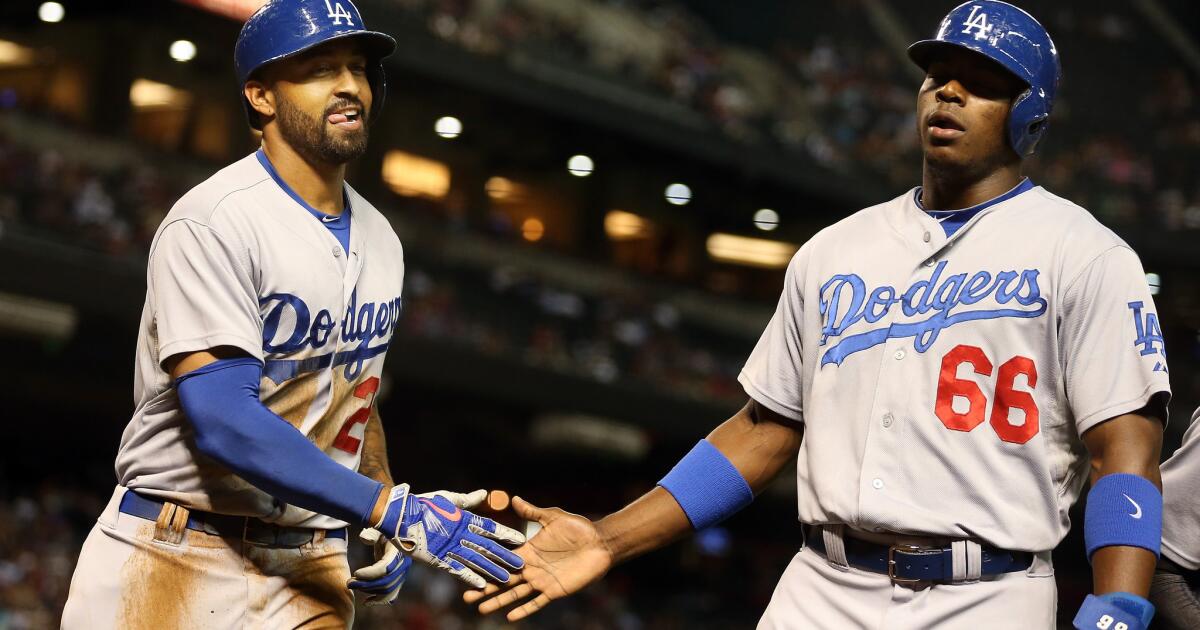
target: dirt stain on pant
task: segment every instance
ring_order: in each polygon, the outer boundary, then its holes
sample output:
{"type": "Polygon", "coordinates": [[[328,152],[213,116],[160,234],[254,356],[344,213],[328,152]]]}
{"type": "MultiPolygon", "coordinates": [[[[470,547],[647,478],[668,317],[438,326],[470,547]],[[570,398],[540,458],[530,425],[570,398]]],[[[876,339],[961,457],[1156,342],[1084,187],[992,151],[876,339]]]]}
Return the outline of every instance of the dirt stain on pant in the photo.
{"type": "Polygon", "coordinates": [[[147,522],[138,533],[138,546],[121,569],[124,589],[117,627],[127,628],[131,630],[188,628],[193,620],[189,604],[193,600],[195,587],[203,582],[206,567],[194,562],[186,548],[153,542],[155,525],[147,522]]]}

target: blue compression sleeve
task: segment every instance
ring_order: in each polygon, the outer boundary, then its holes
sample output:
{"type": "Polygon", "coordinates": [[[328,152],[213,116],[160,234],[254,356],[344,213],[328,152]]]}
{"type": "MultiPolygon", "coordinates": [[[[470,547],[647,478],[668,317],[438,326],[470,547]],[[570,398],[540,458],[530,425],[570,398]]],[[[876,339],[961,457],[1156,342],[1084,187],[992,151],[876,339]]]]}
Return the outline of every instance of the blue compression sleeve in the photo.
{"type": "Polygon", "coordinates": [[[180,377],[175,383],[182,407],[194,429],[198,449],[263,491],[290,504],[352,523],[366,525],[383,485],[335,462],[289,423],[267,409],[259,400],[259,385],[262,375],[262,364],[252,358],[223,359],[180,377]]]}
{"type": "Polygon", "coordinates": [[[1107,546],[1131,546],[1144,548],[1158,556],[1161,550],[1163,498],[1157,487],[1150,481],[1140,476],[1126,473],[1114,473],[1100,478],[1088,493],[1084,524],[1085,545],[1089,562],[1097,549],[1107,546]]]}
{"type": "Polygon", "coordinates": [[[658,484],[671,493],[686,513],[694,528],[700,530],[720,522],[750,504],[754,498],[752,490],[736,468],[716,447],[706,440],[701,440],[658,484]]]}

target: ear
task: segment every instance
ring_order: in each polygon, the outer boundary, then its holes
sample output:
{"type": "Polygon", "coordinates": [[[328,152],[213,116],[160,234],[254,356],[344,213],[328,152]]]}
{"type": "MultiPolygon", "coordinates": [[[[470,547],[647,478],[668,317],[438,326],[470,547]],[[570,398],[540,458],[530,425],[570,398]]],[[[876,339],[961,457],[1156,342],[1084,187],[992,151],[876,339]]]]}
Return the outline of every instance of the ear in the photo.
{"type": "Polygon", "coordinates": [[[273,117],[276,111],[275,104],[275,95],[263,82],[255,79],[250,79],[243,85],[243,92],[245,97],[253,109],[259,113],[261,117],[273,117]]]}

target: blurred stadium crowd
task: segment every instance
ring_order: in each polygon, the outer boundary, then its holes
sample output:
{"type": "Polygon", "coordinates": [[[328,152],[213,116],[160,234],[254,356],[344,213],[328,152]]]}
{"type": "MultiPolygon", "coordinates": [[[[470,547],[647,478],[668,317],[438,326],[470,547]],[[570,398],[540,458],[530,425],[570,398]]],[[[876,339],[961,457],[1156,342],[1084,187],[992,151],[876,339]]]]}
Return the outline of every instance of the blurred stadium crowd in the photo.
{"type": "MultiPolygon", "coordinates": [[[[700,113],[729,136],[753,144],[770,143],[805,154],[819,164],[864,177],[882,177],[895,186],[911,186],[920,176],[920,156],[915,134],[915,79],[911,69],[863,27],[868,2],[845,1],[819,7],[797,6],[789,26],[809,25],[800,38],[793,29],[777,40],[751,46],[724,41],[682,2],[669,0],[393,0],[420,18],[433,34],[475,53],[506,57],[519,66],[522,55],[587,67],[612,79],[625,81],[700,113]]],[[[1049,189],[1088,208],[1108,224],[1147,225],[1170,230],[1200,229],[1200,184],[1187,159],[1200,151],[1197,81],[1139,21],[1130,3],[1099,4],[1060,3],[1030,8],[1042,16],[1064,53],[1067,85],[1080,80],[1096,91],[1073,90],[1081,101],[1056,104],[1053,140],[1028,168],[1049,189]],[[1078,72],[1084,59],[1121,77],[1120,98],[1112,98],[1100,77],[1078,72]],[[1130,47],[1139,51],[1137,65],[1128,64],[1130,47]]],[[[924,35],[942,7],[929,3],[907,15],[911,33],[924,35]]]]}
{"type": "MultiPolygon", "coordinates": [[[[377,0],[362,0],[368,14],[395,8],[399,19],[471,54],[497,59],[520,72],[550,64],[598,77],[691,113],[732,142],[788,153],[801,161],[899,191],[920,181],[913,109],[918,78],[868,24],[879,3],[846,0],[819,7],[789,2],[777,36],[764,41],[735,41],[715,28],[720,8],[672,0],[377,0]]],[[[622,270],[630,282],[588,291],[526,265],[473,266],[439,256],[438,247],[409,246],[402,335],[583,379],[598,389],[617,382],[637,383],[661,396],[732,408],[745,396],[734,378],[756,337],[698,322],[638,273],[622,270]]],[[[1196,78],[1143,24],[1128,3],[1101,0],[1090,4],[1040,3],[1042,15],[1064,51],[1068,96],[1057,106],[1047,150],[1028,164],[1035,181],[1089,209],[1115,230],[1178,232],[1200,229],[1200,104],[1196,78]],[[1117,74],[1125,84],[1118,92],[1106,83],[1117,74]]],[[[0,243],[9,230],[97,252],[132,266],[141,265],[158,223],[178,197],[221,163],[192,156],[162,158],[162,152],[115,136],[105,138],[25,103],[0,83],[0,228],[0,243]],[[69,144],[126,144],[125,159],[107,160],[12,130],[29,125],[49,126],[69,144]]],[[[738,537],[735,524],[623,569],[585,596],[552,607],[526,628],[720,628],[752,626],[798,541],[797,531],[782,531],[772,540],[738,537]]],[[[56,626],[77,550],[101,508],[106,479],[52,481],[26,484],[10,471],[0,474],[0,630],[56,626]]],[[[501,628],[496,620],[479,623],[458,601],[458,586],[444,575],[417,569],[400,603],[392,609],[360,610],[358,628],[501,628]]],[[[398,197],[371,199],[397,222],[416,222],[422,230],[460,232],[462,222],[447,212],[424,212],[425,203],[398,197]]],[[[893,17],[912,34],[924,35],[950,3],[930,3],[893,17]]],[[[522,247],[522,231],[479,220],[466,229],[503,247],[522,247]]],[[[632,491],[649,487],[677,453],[671,451],[620,481],[632,491]]],[[[1195,298],[1174,302],[1176,326],[1194,336],[1200,321],[1195,298]]],[[[1064,594],[1083,592],[1087,568],[1071,567],[1068,559],[1058,578],[1064,594]]],[[[1200,378],[1181,368],[1175,398],[1193,402],[1200,398],[1200,378]]],[[[1182,335],[1173,358],[1181,364],[1200,361],[1200,342],[1182,335]]],[[[697,438],[721,417],[692,418],[697,438]]],[[[97,444],[96,460],[111,460],[116,443],[97,444]]],[[[770,314],[771,300],[746,300],[757,314],[770,314]]],[[[790,518],[790,500],[769,507],[790,518]]],[[[583,264],[615,270],[579,255],[583,264]]],[[[574,496],[559,492],[568,509],[574,496]]],[[[127,356],[104,366],[129,364],[127,356]]]]}

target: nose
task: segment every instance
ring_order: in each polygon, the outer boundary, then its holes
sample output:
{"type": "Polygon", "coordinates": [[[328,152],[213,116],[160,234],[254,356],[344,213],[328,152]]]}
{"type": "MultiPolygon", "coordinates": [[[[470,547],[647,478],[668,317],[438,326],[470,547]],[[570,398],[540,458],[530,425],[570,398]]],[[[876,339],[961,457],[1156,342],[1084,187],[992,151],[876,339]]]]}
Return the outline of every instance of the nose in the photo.
{"type": "Polygon", "coordinates": [[[965,90],[961,84],[955,79],[948,80],[936,91],[935,96],[939,102],[952,102],[961,104],[963,102],[965,90]]]}
{"type": "Polygon", "coordinates": [[[352,97],[359,100],[362,99],[363,86],[366,82],[366,78],[356,74],[351,69],[349,66],[342,66],[336,80],[335,87],[335,94],[342,97],[352,97]]]}

